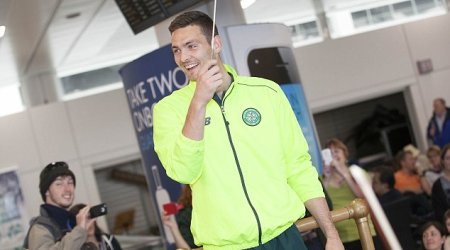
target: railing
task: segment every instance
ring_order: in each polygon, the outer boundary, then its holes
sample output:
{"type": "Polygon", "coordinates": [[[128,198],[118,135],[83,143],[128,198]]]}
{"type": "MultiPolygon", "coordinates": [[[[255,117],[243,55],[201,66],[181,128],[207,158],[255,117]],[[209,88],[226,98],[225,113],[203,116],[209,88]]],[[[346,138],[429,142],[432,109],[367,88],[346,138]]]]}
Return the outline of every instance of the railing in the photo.
{"type": "MultiPolygon", "coordinates": [[[[372,237],[369,226],[369,222],[368,218],[369,212],[369,208],[365,200],[361,199],[355,199],[346,207],[332,211],[331,213],[333,222],[334,223],[349,219],[353,219],[355,220],[363,250],[373,250],[375,249],[372,237]]],[[[313,217],[309,217],[297,221],[296,225],[300,232],[305,232],[319,227],[318,223],[313,217]]]]}

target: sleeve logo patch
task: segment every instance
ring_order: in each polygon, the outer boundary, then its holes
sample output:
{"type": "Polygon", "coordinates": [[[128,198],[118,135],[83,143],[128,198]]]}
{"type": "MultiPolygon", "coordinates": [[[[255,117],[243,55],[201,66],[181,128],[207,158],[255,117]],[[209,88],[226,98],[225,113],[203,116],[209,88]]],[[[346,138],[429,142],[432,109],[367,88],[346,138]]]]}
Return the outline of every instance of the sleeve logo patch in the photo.
{"type": "Polygon", "coordinates": [[[261,120],[261,115],[259,112],[259,111],[254,108],[248,108],[243,111],[242,118],[245,124],[249,125],[250,126],[255,126],[259,124],[261,120]]]}

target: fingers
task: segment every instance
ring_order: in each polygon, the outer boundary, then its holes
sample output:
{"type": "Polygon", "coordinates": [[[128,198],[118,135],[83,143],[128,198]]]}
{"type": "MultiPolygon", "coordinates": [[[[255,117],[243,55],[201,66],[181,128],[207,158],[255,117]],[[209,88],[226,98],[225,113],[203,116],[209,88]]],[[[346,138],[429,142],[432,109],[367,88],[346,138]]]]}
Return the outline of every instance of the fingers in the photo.
{"type": "Polygon", "coordinates": [[[218,91],[224,80],[223,77],[220,66],[218,65],[218,61],[213,59],[208,61],[202,65],[198,72],[197,77],[197,81],[195,97],[203,103],[207,103],[214,95],[218,91]]]}
{"type": "MultiPolygon", "coordinates": [[[[217,64],[217,60],[210,60],[199,70],[198,77],[200,84],[210,84],[210,85],[222,79],[222,74],[221,74],[219,66],[217,64]]],[[[221,81],[220,83],[217,85],[220,85],[221,81]]]]}
{"type": "Polygon", "coordinates": [[[76,216],[77,225],[78,225],[86,229],[88,228],[88,226],[92,224],[95,220],[96,219],[90,219],[89,216],[89,212],[90,206],[86,206],[80,210],[76,216]]]}

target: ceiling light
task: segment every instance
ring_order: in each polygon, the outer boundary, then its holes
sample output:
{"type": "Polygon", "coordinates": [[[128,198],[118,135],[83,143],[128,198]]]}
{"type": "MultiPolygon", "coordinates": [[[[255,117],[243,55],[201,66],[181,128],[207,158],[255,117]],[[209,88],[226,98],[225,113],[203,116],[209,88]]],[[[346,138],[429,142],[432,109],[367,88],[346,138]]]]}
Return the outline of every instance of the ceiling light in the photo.
{"type": "Polygon", "coordinates": [[[0,38],[4,36],[6,28],[5,26],[0,26],[0,38]]]}
{"type": "Polygon", "coordinates": [[[254,4],[256,0],[241,0],[240,2],[242,9],[246,9],[247,8],[253,4],[254,4]]]}

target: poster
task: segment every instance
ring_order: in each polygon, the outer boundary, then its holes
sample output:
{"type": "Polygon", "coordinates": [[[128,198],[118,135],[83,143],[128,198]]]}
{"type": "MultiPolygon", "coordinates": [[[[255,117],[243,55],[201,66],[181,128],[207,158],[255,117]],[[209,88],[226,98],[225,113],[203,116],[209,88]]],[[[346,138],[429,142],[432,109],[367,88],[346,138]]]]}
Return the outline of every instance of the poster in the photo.
{"type": "Polygon", "coordinates": [[[312,117],[308,107],[306,97],[302,85],[299,83],[290,83],[288,84],[282,84],[280,85],[282,89],[287,97],[289,101],[302,130],[304,136],[308,144],[309,148],[309,152],[313,166],[315,166],[320,176],[323,169],[323,165],[321,156],[320,152],[321,152],[316,133],[312,117]]]}
{"type": "MultiPolygon", "coordinates": [[[[124,86],[135,131],[144,163],[147,181],[149,185],[149,191],[152,196],[154,204],[156,204],[160,214],[163,213],[163,204],[176,201],[180,195],[182,186],[168,177],[157,156],[154,151],[153,136],[153,121],[152,117],[154,105],[160,100],[174,91],[183,87],[189,82],[183,71],[176,64],[174,60],[171,45],[166,45],[135,60],[129,63],[119,70],[124,86]]],[[[175,249],[175,241],[168,227],[164,226],[159,215],[158,220],[161,231],[164,238],[166,249],[175,249]]]]}
{"type": "Polygon", "coordinates": [[[28,217],[26,216],[24,200],[18,176],[15,168],[8,168],[6,169],[0,169],[0,245],[2,250],[22,249],[23,241],[26,235],[28,228],[28,217]]]}

